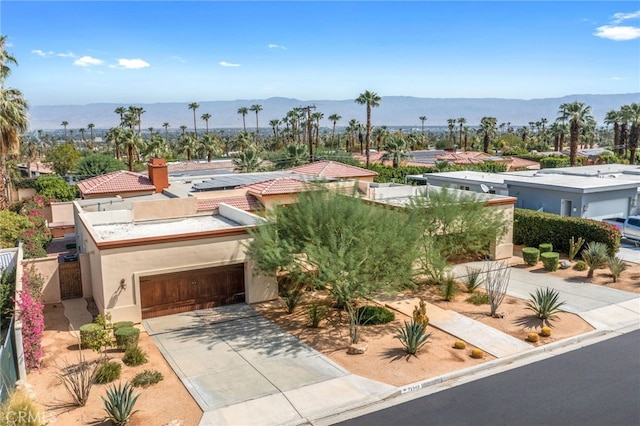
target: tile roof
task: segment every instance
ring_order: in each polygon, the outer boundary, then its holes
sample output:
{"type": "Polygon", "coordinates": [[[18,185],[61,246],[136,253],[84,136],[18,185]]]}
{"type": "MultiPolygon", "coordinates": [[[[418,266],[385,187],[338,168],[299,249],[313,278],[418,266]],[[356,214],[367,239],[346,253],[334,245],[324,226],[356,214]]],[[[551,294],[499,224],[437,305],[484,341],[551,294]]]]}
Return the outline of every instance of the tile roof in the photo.
{"type": "Polygon", "coordinates": [[[232,160],[215,160],[217,161],[205,162],[188,162],[168,163],[167,165],[169,174],[176,174],[192,172],[209,171],[223,171],[232,172],[235,166],[232,160]]]}
{"type": "Polygon", "coordinates": [[[289,177],[283,177],[243,186],[240,188],[246,188],[248,193],[261,196],[266,195],[293,194],[310,190],[309,189],[309,183],[300,179],[289,177]]]}
{"type": "Polygon", "coordinates": [[[148,191],[155,192],[155,187],[149,178],[145,175],[128,171],[121,170],[83,180],[77,183],[82,195],[118,194],[132,192],[141,192],[148,191]]]}
{"type": "Polygon", "coordinates": [[[245,211],[253,211],[260,210],[264,207],[255,196],[248,194],[243,195],[231,196],[215,198],[208,198],[198,199],[197,211],[209,211],[217,209],[220,203],[224,203],[245,211]]]}
{"type": "Polygon", "coordinates": [[[362,168],[345,164],[338,162],[324,160],[326,161],[319,161],[288,169],[289,170],[299,174],[303,174],[326,178],[345,178],[366,177],[377,176],[378,173],[362,168]]]}

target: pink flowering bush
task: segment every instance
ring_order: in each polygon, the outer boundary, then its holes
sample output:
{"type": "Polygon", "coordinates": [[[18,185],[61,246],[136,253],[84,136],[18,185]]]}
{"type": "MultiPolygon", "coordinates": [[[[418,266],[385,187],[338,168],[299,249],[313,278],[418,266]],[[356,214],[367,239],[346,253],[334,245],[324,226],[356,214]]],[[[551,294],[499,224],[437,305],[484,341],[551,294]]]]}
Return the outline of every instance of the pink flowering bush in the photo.
{"type": "Polygon", "coordinates": [[[22,229],[18,237],[23,242],[24,258],[37,258],[46,256],[46,252],[45,248],[51,240],[52,236],[45,219],[44,210],[51,201],[37,195],[15,203],[11,206],[11,210],[20,215],[28,219],[29,223],[28,227],[22,229]]]}
{"type": "Polygon", "coordinates": [[[42,341],[44,329],[45,328],[43,311],[44,305],[41,300],[41,295],[39,285],[39,275],[35,274],[33,270],[26,271],[22,278],[22,289],[18,294],[18,298],[14,300],[18,316],[22,323],[22,335],[25,363],[28,370],[40,368],[41,360],[44,354],[42,348],[42,341]]]}

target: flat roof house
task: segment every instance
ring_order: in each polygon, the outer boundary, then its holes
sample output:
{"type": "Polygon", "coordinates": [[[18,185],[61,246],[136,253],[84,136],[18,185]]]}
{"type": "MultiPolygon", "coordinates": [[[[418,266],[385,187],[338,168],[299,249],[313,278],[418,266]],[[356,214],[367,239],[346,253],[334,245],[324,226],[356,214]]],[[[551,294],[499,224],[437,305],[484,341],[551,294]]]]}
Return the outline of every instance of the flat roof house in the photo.
{"type": "Polygon", "coordinates": [[[277,285],[274,277],[255,276],[244,246],[250,238],[248,229],[263,221],[260,217],[223,203],[216,206],[218,214],[199,209],[198,198],[189,198],[155,199],[110,204],[103,200],[101,211],[90,211],[82,206],[95,208],[95,204],[76,200],[76,241],[82,264],[87,265],[89,286],[84,292],[84,297],[93,296],[99,311],[111,313],[114,321],[128,320],[138,322],[147,318],[234,303],[253,303],[275,299],[277,295],[277,285]]]}

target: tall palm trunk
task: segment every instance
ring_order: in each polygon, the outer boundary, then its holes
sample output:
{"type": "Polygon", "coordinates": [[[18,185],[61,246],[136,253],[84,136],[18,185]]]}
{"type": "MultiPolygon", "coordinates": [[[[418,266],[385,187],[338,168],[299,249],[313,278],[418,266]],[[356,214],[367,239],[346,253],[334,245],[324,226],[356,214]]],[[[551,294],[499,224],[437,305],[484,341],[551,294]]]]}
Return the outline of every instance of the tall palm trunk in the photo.
{"type": "Polygon", "coordinates": [[[580,128],[579,124],[577,120],[572,120],[570,130],[570,164],[572,167],[576,166],[577,160],[577,151],[579,142],[580,128]]]}

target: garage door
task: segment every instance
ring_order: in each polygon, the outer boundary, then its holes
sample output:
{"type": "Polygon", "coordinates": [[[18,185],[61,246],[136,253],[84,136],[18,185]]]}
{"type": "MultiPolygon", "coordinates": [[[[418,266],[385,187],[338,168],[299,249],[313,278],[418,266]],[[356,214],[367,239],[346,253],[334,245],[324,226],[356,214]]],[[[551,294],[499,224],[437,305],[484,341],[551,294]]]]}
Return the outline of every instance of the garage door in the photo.
{"type": "Polygon", "coordinates": [[[600,219],[615,217],[627,217],[629,213],[629,198],[621,198],[612,200],[593,202],[589,203],[587,213],[588,218],[599,220],[600,219]]]}
{"type": "Polygon", "coordinates": [[[244,264],[194,270],[158,275],[140,277],[141,311],[143,319],[230,304],[244,302],[244,264]]]}

